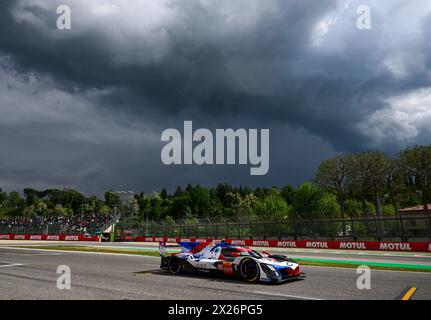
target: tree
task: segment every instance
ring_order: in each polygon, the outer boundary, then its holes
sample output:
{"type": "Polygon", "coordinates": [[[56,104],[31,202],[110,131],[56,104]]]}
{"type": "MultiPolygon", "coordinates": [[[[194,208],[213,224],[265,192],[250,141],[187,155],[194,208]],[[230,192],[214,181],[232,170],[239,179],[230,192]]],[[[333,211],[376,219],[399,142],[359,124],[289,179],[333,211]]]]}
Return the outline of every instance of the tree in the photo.
{"type": "Polygon", "coordinates": [[[109,215],[111,211],[111,209],[106,205],[102,205],[100,208],[99,212],[101,212],[99,213],[105,216],[109,216],[109,215]]]}
{"type": "Polygon", "coordinates": [[[111,190],[110,190],[106,192],[104,196],[106,205],[107,205],[112,209],[116,208],[114,207],[118,207],[121,205],[121,201],[119,196],[111,190]]]}
{"type": "Polygon", "coordinates": [[[9,193],[8,198],[8,206],[11,208],[16,208],[21,207],[23,203],[22,204],[23,200],[21,198],[19,193],[15,191],[13,191],[9,193]]]}
{"type": "Polygon", "coordinates": [[[26,205],[29,206],[35,204],[38,199],[38,197],[39,191],[31,188],[27,188],[23,190],[25,195],[26,201],[26,205]]]}
{"type": "Polygon", "coordinates": [[[6,192],[2,191],[1,187],[0,190],[0,208],[8,206],[7,205],[8,196],[6,192]]]}
{"type": "Polygon", "coordinates": [[[58,205],[55,205],[54,210],[54,214],[58,216],[67,216],[69,212],[68,211],[66,208],[62,208],[64,207],[60,204],[56,204],[58,205]]]}
{"type": "Polygon", "coordinates": [[[162,187],[164,188],[162,189],[160,195],[163,200],[166,200],[168,197],[168,193],[166,189],[167,188],[162,187]]]}
{"type": "Polygon", "coordinates": [[[36,214],[37,215],[44,215],[46,214],[48,209],[47,205],[43,201],[39,200],[39,201],[35,203],[34,210],[34,211],[36,214]]]}
{"type": "Polygon", "coordinates": [[[281,195],[284,199],[288,205],[291,205],[293,203],[295,191],[294,187],[291,186],[291,185],[287,185],[283,187],[280,193],[281,195]]]}
{"type": "Polygon", "coordinates": [[[345,212],[348,216],[353,217],[358,217],[360,216],[362,212],[362,208],[360,202],[359,202],[355,199],[349,199],[345,201],[344,206],[345,212]]]}
{"type": "Polygon", "coordinates": [[[431,145],[427,146],[416,146],[412,148],[408,148],[400,152],[397,159],[405,177],[406,181],[410,180],[415,189],[420,192],[422,203],[424,208],[424,212],[429,212],[428,204],[431,203],[431,145]]]}
{"type": "Polygon", "coordinates": [[[346,201],[346,197],[347,189],[349,181],[349,173],[351,169],[352,165],[352,160],[350,156],[336,156],[336,157],[323,161],[319,166],[316,172],[315,179],[318,184],[322,187],[333,192],[337,195],[337,199],[341,213],[342,217],[346,216],[345,215],[344,202],[346,201]]]}
{"type": "Polygon", "coordinates": [[[210,203],[210,197],[209,193],[207,189],[199,185],[190,188],[189,187],[187,191],[190,196],[191,200],[191,204],[192,214],[195,216],[203,217],[208,215],[210,203]]]}
{"type": "Polygon", "coordinates": [[[191,200],[190,196],[186,191],[179,196],[174,197],[172,200],[172,204],[171,209],[169,215],[170,215],[175,219],[182,218],[186,216],[187,214],[191,216],[191,200]]]}
{"type": "Polygon", "coordinates": [[[23,211],[23,215],[26,217],[31,217],[36,214],[35,211],[35,207],[34,205],[30,205],[30,206],[25,207],[23,211]]]}
{"type": "Polygon", "coordinates": [[[293,201],[292,206],[296,213],[300,215],[305,214],[305,216],[312,217],[312,213],[316,213],[318,205],[318,202],[323,195],[323,191],[318,187],[309,182],[305,182],[296,190],[293,201]]]}
{"type": "Polygon", "coordinates": [[[239,202],[239,215],[242,216],[246,216],[251,214],[252,213],[252,209],[254,208],[257,201],[257,198],[253,193],[249,193],[244,196],[240,197],[239,202]]]}
{"type": "Polygon", "coordinates": [[[317,212],[323,215],[324,218],[337,218],[339,217],[341,212],[341,208],[335,195],[331,193],[325,193],[317,202],[317,212]]]}
{"type": "MultiPolygon", "coordinates": [[[[130,213],[131,211],[132,216],[137,216],[139,213],[139,205],[137,200],[134,196],[134,198],[130,199],[130,205],[129,203],[130,209],[130,213]]],[[[108,208],[109,210],[109,207],[108,208]]]]}
{"type": "Polygon", "coordinates": [[[171,216],[167,215],[164,220],[165,224],[168,225],[175,225],[175,221],[171,216]]]}
{"type": "Polygon", "coordinates": [[[367,152],[358,153],[353,156],[353,166],[352,175],[350,179],[359,185],[359,188],[364,195],[370,195],[374,202],[376,209],[377,215],[381,217],[383,214],[382,195],[387,185],[387,181],[391,166],[391,161],[385,153],[378,151],[365,151],[367,152]]]}
{"type": "Polygon", "coordinates": [[[386,180],[386,186],[389,192],[389,194],[392,204],[395,209],[395,212],[398,212],[400,208],[399,205],[399,194],[408,193],[405,184],[401,166],[397,160],[390,159],[390,162],[388,168],[388,172],[386,180]]]}
{"type": "Polygon", "coordinates": [[[138,195],[135,195],[135,198],[139,207],[139,210],[138,210],[141,220],[148,220],[151,214],[151,202],[149,197],[142,192],[138,195]]]}
{"type": "Polygon", "coordinates": [[[151,195],[150,199],[151,207],[150,216],[149,218],[154,221],[155,221],[159,220],[161,213],[161,207],[162,199],[158,193],[156,192],[155,192],[151,195]]]}
{"type": "Polygon", "coordinates": [[[255,202],[252,211],[254,215],[263,217],[266,219],[287,219],[289,214],[293,210],[285,201],[281,196],[270,195],[263,198],[258,198],[255,202]]]}

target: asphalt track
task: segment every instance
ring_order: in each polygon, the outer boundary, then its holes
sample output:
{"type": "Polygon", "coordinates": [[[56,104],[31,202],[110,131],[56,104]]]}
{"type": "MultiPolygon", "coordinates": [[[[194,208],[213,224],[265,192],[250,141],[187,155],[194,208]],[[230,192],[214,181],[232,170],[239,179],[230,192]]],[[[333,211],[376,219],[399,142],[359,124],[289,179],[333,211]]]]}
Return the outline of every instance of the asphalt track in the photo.
{"type": "MultiPolygon", "coordinates": [[[[336,268],[303,266],[302,271],[306,273],[306,279],[277,285],[257,284],[249,284],[239,280],[219,277],[188,275],[174,275],[159,271],[159,258],[142,256],[75,252],[56,252],[33,249],[20,249],[0,247],[0,299],[160,299],[164,300],[175,299],[219,299],[224,300],[289,299],[400,299],[409,288],[417,288],[411,299],[424,299],[431,300],[431,273],[371,270],[371,290],[359,290],[356,285],[358,275],[355,268],[336,268]],[[58,276],[56,268],[61,265],[68,265],[71,270],[71,290],[59,290],[56,285],[58,276]]],[[[431,264],[431,258],[428,254],[409,255],[397,254],[383,255],[372,253],[362,253],[362,255],[352,252],[341,253],[316,251],[294,252],[286,250],[294,256],[321,256],[341,259],[345,257],[358,259],[392,261],[431,264]]],[[[148,244],[132,244],[132,246],[152,247],[148,244]]],[[[131,244],[116,244],[116,246],[130,246],[131,244]]],[[[113,245],[103,243],[91,245],[113,245]]],[[[6,242],[1,242],[0,246],[4,246],[6,242]]]]}

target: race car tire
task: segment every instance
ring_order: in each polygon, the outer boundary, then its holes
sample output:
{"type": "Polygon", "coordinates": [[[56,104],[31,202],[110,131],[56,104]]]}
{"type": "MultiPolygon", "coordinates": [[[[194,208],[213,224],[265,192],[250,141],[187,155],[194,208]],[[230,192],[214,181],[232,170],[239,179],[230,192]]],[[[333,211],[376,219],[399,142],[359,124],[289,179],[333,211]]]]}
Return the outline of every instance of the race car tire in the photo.
{"type": "Polygon", "coordinates": [[[182,269],[182,266],[177,257],[171,257],[169,261],[169,263],[168,268],[171,273],[176,274],[180,273],[182,269]]]}
{"type": "Polygon", "coordinates": [[[256,261],[252,259],[248,258],[247,258],[243,260],[239,266],[240,274],[243,279],[249,282],[257,282],[260,276],[260,270],[258,265],[256,261]]]}

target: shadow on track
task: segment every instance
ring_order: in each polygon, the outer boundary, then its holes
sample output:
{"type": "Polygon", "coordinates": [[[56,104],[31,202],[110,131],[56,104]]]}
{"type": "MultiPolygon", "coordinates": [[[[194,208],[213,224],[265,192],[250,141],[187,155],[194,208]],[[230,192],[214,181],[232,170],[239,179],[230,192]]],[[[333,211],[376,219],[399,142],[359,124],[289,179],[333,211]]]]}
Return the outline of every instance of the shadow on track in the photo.
{"type": "MultiPolygon", "coordinates": [[[[150,270],[132,272],[136,275],[145,274],[149,274],[170,277],[174,280],[176,277],[200,279],[205,280],[211,282],[219,282],[236,284],[240,283],[250,285],[272,285],[270,286],[279,285],[283,285],[304,280],[304,278],[296,278],[288,280],[278,283],[254,282],[252,283],[245,281],[240,278],[225,276],[221,274],[201,273],[187,273],[173,274],[169,272],[158,269],[150,270]]],[[[301,273],[304,275],[306,273],[301,273]]]]}

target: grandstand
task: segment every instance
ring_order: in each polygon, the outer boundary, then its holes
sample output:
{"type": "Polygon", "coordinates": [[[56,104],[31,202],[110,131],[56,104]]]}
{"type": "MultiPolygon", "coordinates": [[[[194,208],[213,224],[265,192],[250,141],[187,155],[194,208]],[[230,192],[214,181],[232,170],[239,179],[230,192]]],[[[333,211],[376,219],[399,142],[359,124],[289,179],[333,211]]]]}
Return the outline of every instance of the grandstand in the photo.
{"type": "Polygon", "coordinates": [[[95,235],[108,229],[118,221],[119,217],[114,215],[90,214],[84,215],[60,216],[41,216],[27,217],[19,216],[0,218],[0,234],[8,234],[12,233],[19,234],[80,234],[95,235]]]}

